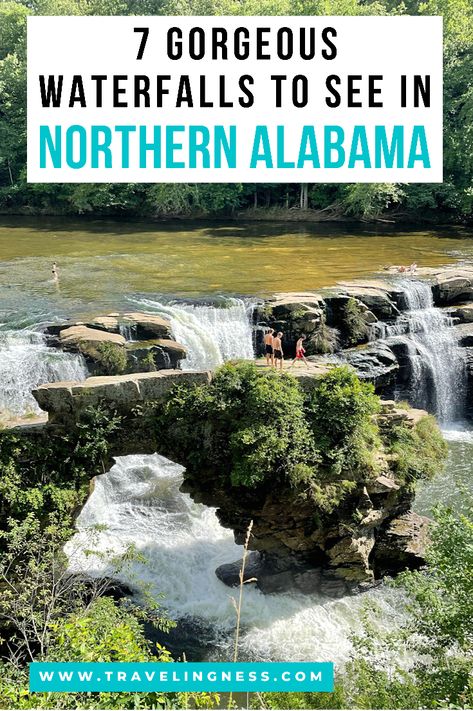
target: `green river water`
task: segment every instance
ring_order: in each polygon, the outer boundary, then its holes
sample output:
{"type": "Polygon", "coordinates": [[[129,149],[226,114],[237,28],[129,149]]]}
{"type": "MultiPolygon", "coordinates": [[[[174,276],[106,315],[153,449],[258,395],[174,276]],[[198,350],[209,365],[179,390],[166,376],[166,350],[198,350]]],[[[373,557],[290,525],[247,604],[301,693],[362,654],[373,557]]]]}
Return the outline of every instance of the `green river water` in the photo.
{"type": "Polygon", "coordinates": [[[80,316],[101,309],[117,309],[132,294],[174,295],[194,298],[218,294],[259,295],[280,291],[305,291],[332,285],[338,281],[369,276],[389,265],[416,263],[420,266],[435,266],[473,258],[473,239],[470,233],[462,229],[412,230],[371,226],[364,228],[349,226],[292,224],[240,223],[175,224],[34,218],[2,218],[0,222],[0,302],[2,310],[22,317],[33,313],[47,317],[48,312],[80,316]],[[58,262],[60,280],[57,286],[51,279],[51,263],[58,262]]]}

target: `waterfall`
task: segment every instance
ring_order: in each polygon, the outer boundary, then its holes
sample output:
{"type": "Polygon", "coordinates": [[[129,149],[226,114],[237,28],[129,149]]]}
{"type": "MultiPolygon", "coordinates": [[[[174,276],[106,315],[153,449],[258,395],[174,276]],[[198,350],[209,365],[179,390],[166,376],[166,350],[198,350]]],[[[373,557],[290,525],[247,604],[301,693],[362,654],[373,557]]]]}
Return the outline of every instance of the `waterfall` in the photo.
{"type": "Polygon", "coordinates": [[[6,330],[0,332],[0,412],[16,415],[20,415],[29,412],[40,412],[38,405],[31,394],[31,390],[43,383],[58,381],[81,380],[85,379],[88,374],[84,359],[79,355],[65,353],[48,347],[42,334],[31,330],[6,330]]]}
{"type": "Polygon", "coordinates": [[[147,298],[133,300],[139,307],[149,312],[156,313],[170,320],[174,339],[188,348],[188,357],[180,364],[184,370],[203,370],[212,369],[228,360],[237,359],[254,359],[252,318],[253,306],[241,299],[233,298],[226,299],[221,306],[200,304],[171,303],[167,304],[147,298]]]}
{"type": "Polygon", "coordinates": [[[434,307],[432,291],[428,283],[412,280],[406,280],[401,283],[408,308],[394,325],[385,325],[385,337],[394,336],[400,337],[406,344],[411,371],[410,378],[410,398],[413,405],[430,409],[435,413],[441,423],[451,422],[462,417],[464,410],[466,371],[466,364],[456,337],[452,318],[440,309],[434,307]]]}
{"type": "MultiPolygon", "coordinates": [[[[180,492],[183,468],[156,454],[150,456],[134,455],[118,458],[110,471],[95,478],[93,491],[77,519],[77,532],[66,546],[70,569],[79,574],[88,573],[98,577],[111,573],[113,565],[106,562],[133,545],[139,555],[116,576],[139,595],[140,584],[153,596],[163,595],[162,603],[172,618],[195,624],[197,640],[202,628],[211,630],[213,648],[211,658],[229,660],[234,637],[235,612],[231,599],[238,591],[227,587],[214,575],[217,565],[241,559],[242,548],[234,543],[233,532],[220,526],[215,510],[193,502],[189,495],[180,492]]],[[[361,596],[332,600],[316,595],[306,596],[295,593],[264,595],[251,585],[245,586],[240,653],[241,659],[298,661],[328,660],[340,663],[346,660],[351,650],[350,634],[360,631],[363,608],[369,598],[376,602],[382,611],[383,624],[389,627],[398,623],[403,600],[400,591],[378,588],[361,596]]]]}

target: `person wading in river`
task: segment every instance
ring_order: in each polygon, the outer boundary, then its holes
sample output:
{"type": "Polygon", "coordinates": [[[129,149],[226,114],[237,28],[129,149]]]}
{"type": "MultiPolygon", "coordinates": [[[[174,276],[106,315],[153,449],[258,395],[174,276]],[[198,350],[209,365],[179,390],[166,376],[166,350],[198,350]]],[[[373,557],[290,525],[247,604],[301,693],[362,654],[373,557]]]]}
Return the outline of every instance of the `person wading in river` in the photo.
{"type": "Polygon", "coordinates": [[[305,335],[302,335],[298,340],[296,346],[296,355],[290,367],[293,367],[297,361],[301,361],[303,360],[306,365],[310,365],[305,357],[305,350],[303,346],[303,343],[305,339],[305,335]]]}
{"type": "Polygon", "coordinates": [[[279,365],[281,372],[283,369],[283,357],[284,355],[282,347],[282,341],[283,333],[279,331],[276,336],[273,337],[273,352],[274,364],[277,370],[279,361],[279,365]]]}
{"type": "Polygon", "coordinates": [[[267,333],[265,334],[264,339],[266,362],[267,366],[274,366],[273,344],[274,336],[273,338],[274,329],[269,329],[267,333]]]}

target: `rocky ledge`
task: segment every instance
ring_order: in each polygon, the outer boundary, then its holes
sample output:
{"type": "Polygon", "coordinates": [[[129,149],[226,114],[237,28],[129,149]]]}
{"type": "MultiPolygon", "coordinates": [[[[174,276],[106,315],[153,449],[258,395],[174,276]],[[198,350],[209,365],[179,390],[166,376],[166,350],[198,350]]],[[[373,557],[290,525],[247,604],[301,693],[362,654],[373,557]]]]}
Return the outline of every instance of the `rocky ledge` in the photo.
{"type": "Polygon", "coordinates": [[[290,357],[294,357],[296,340],[302,333],[307,337],[304,344],[307,358],[322,369],[335,361],[347,362],[354,367],[359,377],[373,382],[379,395],[391,397],[395,391],[401,392],[411,379],[409,345],[403,337],[407,330],[406,312],[410,309],[406,289],[410,280],[421,281],[430,288],[432,304],[450,314],[459,345],[464,348],[470,376],[470,388],[473,392],[473,266],[452,266],[439,269],[418,268],[414,274],[400,273],[398,267],[387,268],[383,277],[357,282],[340,282],[336,286],[316,292],[288,293],[275,294],[257,307],[255,314],[256,330],[256,347],[258,355],[263,355],[263,334],[268,327],[283,331],[285,353],[290,357]]]}
{"type": "MultiPolygon", "coordinates": [[[[212,382],[212,374],[208,372],[167,371],[107,377],[91,377],[83,382],[57,383],[40,386],[33,393],[40,407],[48,413],[48,422],[33,429],[26,427],[17,433],[26,437],[51,437],[53,442],[60,433],[65,433],[73,448],[76,425],[91,406],[105,407],[121,416],[121,425],[109,440],[109,457],[158,452],[187,468],[182,489],[190,494],[195,502],[215,507],[221,524],[233,530],[237,544],[243,542],[249,521],[254,521],[250,547],[252,551],[246,572],[247,578],[257,578],[257,586],[266,593],[292,589],[307,593],[320,592],[334,597],[360,591],[376,584],[384,574],[422,565],[429,521],[411,512],[414,492],[397,477],[390,458],[380,453],[380,466],[373,478],[357,481],[347,497],[334,510],[321,516],[317,503],[310,498],[301,498],[288,484],[274,488],[251,488],[228,486],[218,472],[199,470],[198,476],[188,474],[192,464],[179,446],[173,447],[173,438],[166,437],[156,425],[156,413],[172,388],[178,383],[190,386],[212,382]]],[[[414,428],[427,415],[424,411],[401,408],[391,401],[383,401],[377,421],[381,434],[399,426],[414,428]]],[[[216,575],[229,586],[237,584],[240,561],[219,566],[216,575]]],[[[303,388],[318,387],[318,375],[307,378],[303,388]]],[[[166,422],[168,433],[180,425],[166,422]]]]}
{"type": "Polygon", "coordinates": [[[122,313],[114,313],[95,317],[88,323],[78,322],[52,325],[45,328],[49,345],[66,351],[79,353],[84,357],[90,372],[94,375],[111,375],[178,368],[181,361],[187,357],[186,347],[173,339],[171,323],[158,315],[139,312],[122,313]]]}

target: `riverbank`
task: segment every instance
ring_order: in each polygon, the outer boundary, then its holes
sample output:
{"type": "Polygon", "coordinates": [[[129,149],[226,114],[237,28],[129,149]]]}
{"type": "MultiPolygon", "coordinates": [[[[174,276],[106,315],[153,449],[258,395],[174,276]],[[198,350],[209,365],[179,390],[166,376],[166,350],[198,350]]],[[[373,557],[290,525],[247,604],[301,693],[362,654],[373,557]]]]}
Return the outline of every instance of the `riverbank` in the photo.
{"type": "MultiPolygon", "coordinates": [[[[200,210],[193,211],[183,214],[176,212],[146,215],[146,222],[157,225],[207,223],[212,225],[216,223],[238,224],[242,222],[253,222],[280,225],[296,223],[302,225],[325,224],[362,227],[369,226],[379,227],[383,226],[414,229],[429,226],[435,230],[444,228],[449,229],[466,228],[473,223],[473,218],[458,219],[436,210],[426,210],[421,214],[406,211],[356,217],[348,213],[344,213],[340,204],[335,203],[320,209],[272,207],[253,207],[210,215],[200,210]]],[[[144,215],[131,211],[121,215],[118,208],[96,212],[87,209],[74,211],[51,207],[19,206],[10,208],[3,206],[0,210],[0,218],[19,217],[26,218],[30,217],[92,220],[120,220],[124,218],[128,222],[141,222],[144,215]]]]}

